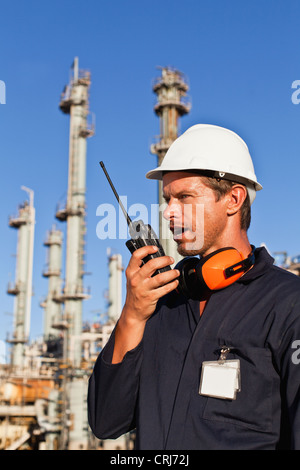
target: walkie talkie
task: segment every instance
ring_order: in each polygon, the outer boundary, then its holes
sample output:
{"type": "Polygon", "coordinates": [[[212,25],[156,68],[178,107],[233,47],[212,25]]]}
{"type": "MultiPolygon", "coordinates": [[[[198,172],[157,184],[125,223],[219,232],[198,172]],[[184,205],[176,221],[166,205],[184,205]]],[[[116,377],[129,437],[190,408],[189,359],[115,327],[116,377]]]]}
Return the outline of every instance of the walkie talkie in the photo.
{"type": "MultiPolygon", "coordinates": [[[[101,160],[100,165],[104,172],[107,179],[118,202],[126,219],[129,229],[129,233],[132,238],[125,243],[130,252],[132,253],[139,248],[144,246],[153,245],[158,247],[158,251],[153,254],[147,256],[142,260],[144,264],[153,258],[155,258],[166,255],[162,247],[156,234],[150,225],[145,223],[141,220],[136,221],[132,221],[124,207],[116,190],[106,170],[104,163],[101,160]]],[[[154,275],[171,270],[171,266],[166,266],[155,271],[154,275]]]]}

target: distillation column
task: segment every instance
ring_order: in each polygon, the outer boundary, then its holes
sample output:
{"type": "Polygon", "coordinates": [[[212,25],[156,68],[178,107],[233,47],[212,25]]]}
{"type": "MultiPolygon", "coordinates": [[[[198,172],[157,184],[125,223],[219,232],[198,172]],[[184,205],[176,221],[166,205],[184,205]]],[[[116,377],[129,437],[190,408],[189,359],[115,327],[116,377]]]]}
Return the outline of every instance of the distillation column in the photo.
{"type": "Polygon", "coordinates": [[[73,75],[69,84],[65,88],[61,96],[60,107],[63,112],[70,115],[69,156],[68,189],[66,207],[56,213],[57,220],[67,221],[66,255],[65,274],[65,285],[62,297],[64,304],[64,315],[68,325],[68,345],[67,360],[75,368],[80,367],[82,352],[81,338],[82,328],[82,301],[89,297],[83,288],[84,262],[85,208],[86,176],[86,139],[94,133],[93,126],[89,126],[87,120],[89,112],[88,107],[88,95],[90,84],[90,72],[79,70],[78,63],[78,58],[75,58],[73,66],[73,75]]]}
{"type": "Polygon", "coordinates": [[[43,271],[43,276],[48,278],[48,294],[46,299],[40,304],[44,309],[44,341],[47,341],[58,336],[56,325],[60,323],[62,314],[62,310],[61,303],[56,300],[56,296],[61,293],[62,283],[61,275],[62,257],[62,232],[54,226],[48,234],[45,243],[44,241],[44,246],[48,247],[48,265],[47,269],[43,271]]]}
{"type": "MultiPolygon", "coordinates": [[[[184,76],[181,72],[169,67],[163,67],[161,76],[156,78],[153,86],[153,90],[157,95],[157,102],[153,109],[160,120],[160,134],[159,139],[156,143],[151,145],[151,153],[157,155],[158,165],[160,165],[167,151],[172,143],[179,136],[179,118],[190,111],[191,105],[187,98],[188,85],[184,76]]],[[[158,181],[158,200],[160,209],[159,214],[159,237],[162,245],[167,255],[172,256],[177,263],[181,258],[177,251],[177,245],[173,240],[172,235],[168,227],[168,222],[162,216],[164,204],[162,193],[162,182],[158,181]]]]}
{"type": "Polygon", "coordinates": [[[123,269],[122,262],[122,257],[120,254],[110,255],[108,252],[109,258],[109,278],[108,301],[108,317],[112,322],[116,323],[121,313],[122,307],[122,273],[123,269]]]}
{"type": "Polygon", "coordinates": [[[61,96],[60,109],[66,114],[70,114],[68,189],[66,206],[56,212],[56,219],[67,222],[66,239],[65,284],[62,295],[55,299],[64,303],[63,321],[64,325],[64,357],[67,368],[65,385],[66,401],[65,405],[71,419],[66,421],[62,435],[63,446],[71,450],[87,448],[88,440],[88,429],[86,405],[87,387],[87,382],[84,371],[80,369],[82,358],[82,301],[89,297],[83,286],[84,267],[85,221],[86,164],[87,137],[94,135],[93,125],[88,122],[89,110],[89,104],[90,72],[79,70],[78,58],[75,58],[72,69],[72,76],[69,83],[65,88],[61,96]]]}
{"type": "Polygon", "coordinates": [[[32,287],[33,257],[35,220],[35,210],[33,204],[33,191],[23,186],[22,189],[29,193],[29,204],[27,201],[19,207],[19,211],[17,217],[10,217],[9,222],[9,226],[18,229],[17,262],[16,260],[16,276],[14,286],[9,286],[6,293],[15,295],[14,312],[14,326],[13,337],[7,341],[12,344],[11,364],[12,366],[21,368],[23,365],[25,343],[29,340],[31,307],[32,287]]]}

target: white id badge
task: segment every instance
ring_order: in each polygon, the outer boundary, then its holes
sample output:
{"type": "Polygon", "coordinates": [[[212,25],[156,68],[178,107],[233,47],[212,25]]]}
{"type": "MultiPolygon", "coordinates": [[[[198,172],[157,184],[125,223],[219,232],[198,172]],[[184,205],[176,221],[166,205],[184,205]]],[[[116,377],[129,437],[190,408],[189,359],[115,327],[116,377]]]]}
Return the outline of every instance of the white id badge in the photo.
{"type": "Polygon", "coordinates": [[[236,359],[237,360],[213,361],[202,362],[202,370],[200,382],[199,394],[217,398],[236,400],[236,392],[240,391],[240,360],[236,359]]]}

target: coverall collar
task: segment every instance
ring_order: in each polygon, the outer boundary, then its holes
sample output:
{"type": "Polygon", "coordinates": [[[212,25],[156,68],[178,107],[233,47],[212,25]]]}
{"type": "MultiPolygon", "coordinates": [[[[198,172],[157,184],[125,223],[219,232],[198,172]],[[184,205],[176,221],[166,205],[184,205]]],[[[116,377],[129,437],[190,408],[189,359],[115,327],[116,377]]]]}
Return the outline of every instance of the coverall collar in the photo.
{"type": "Polygon", "coordinates": [[[255,263],[252,269],[245,273],[237,282],[246,284],[259,277],[269,270],[270,266],[274,264],[274,258],[270,256],[267,250],[263,247],[255,248],[255,263]]]}

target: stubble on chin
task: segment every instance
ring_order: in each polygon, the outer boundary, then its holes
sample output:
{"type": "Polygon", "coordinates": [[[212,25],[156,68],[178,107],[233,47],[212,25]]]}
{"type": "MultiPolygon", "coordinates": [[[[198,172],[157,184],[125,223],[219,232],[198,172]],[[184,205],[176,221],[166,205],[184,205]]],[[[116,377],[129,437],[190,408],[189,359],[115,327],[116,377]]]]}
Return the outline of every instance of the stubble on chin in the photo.
{"type": "Polygon", "coordinates": [[[178,243],[177,246],[177,250],[180,255],[185,257],[188,256],[202,256],[205,251],[205,250],[202,243],[201,246],[197,246],[196,242],[190,242],[186,243],[178,243]]]}

